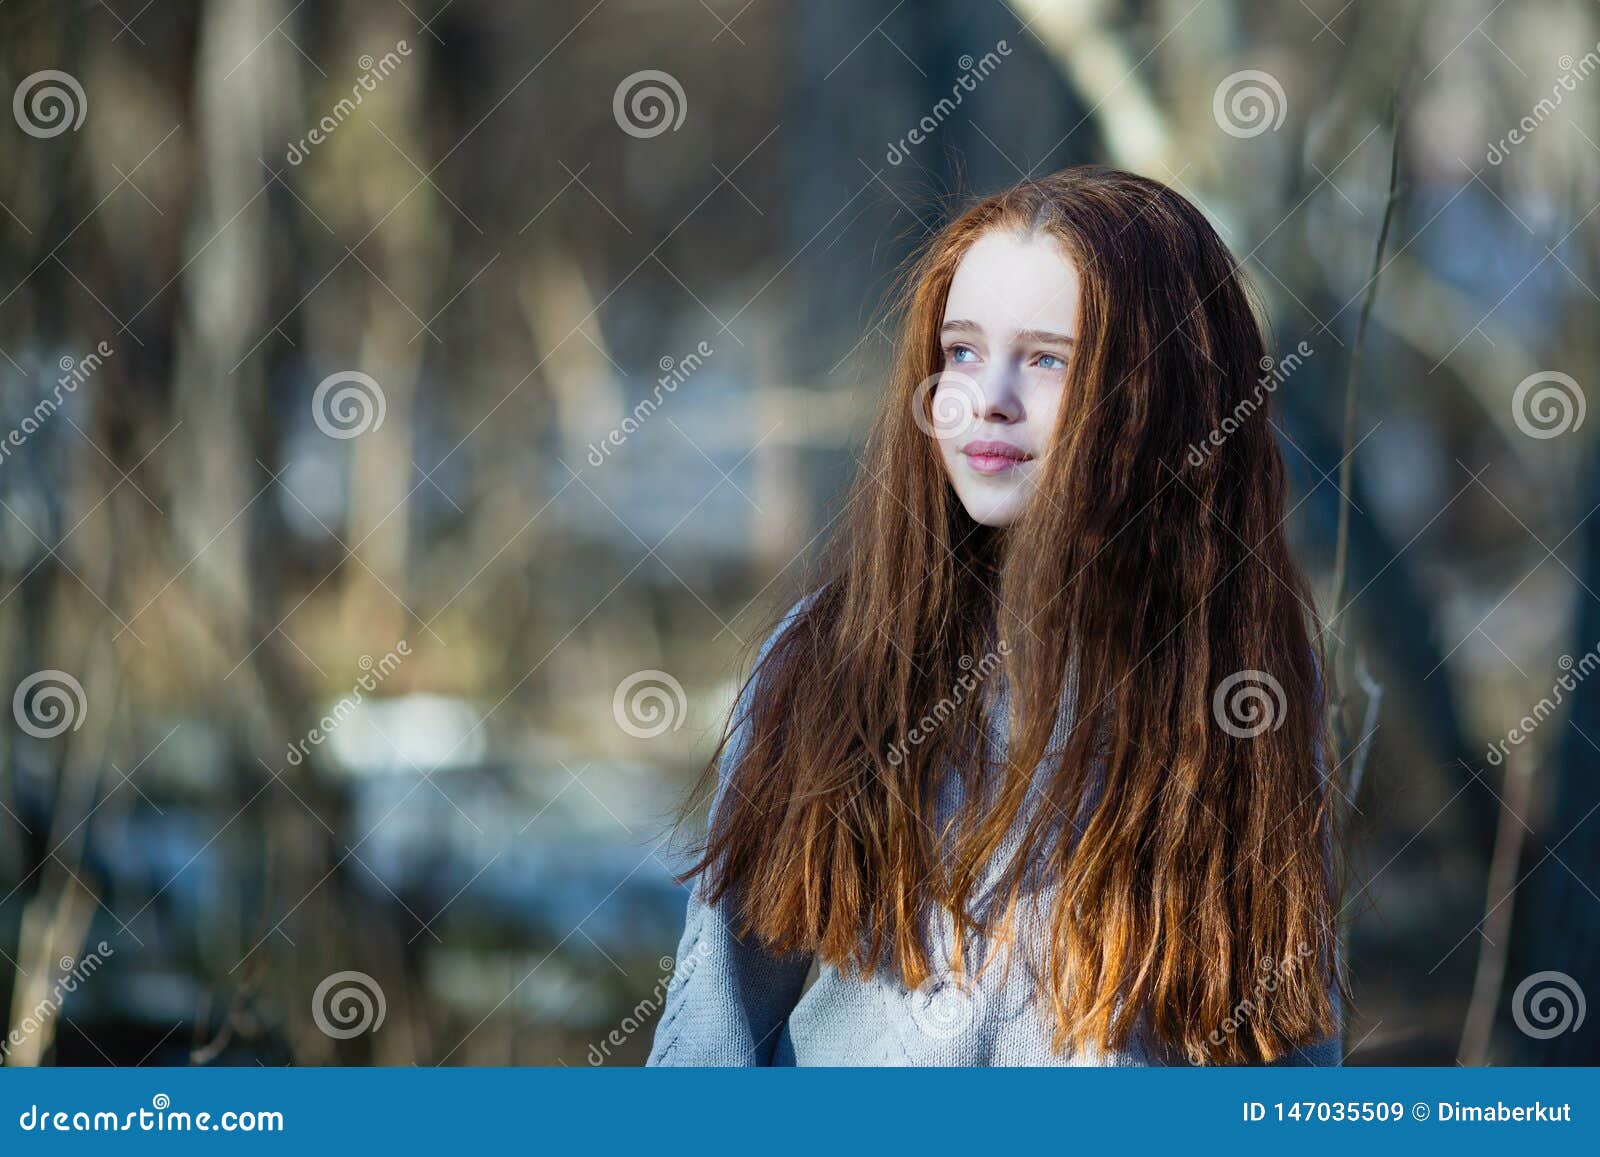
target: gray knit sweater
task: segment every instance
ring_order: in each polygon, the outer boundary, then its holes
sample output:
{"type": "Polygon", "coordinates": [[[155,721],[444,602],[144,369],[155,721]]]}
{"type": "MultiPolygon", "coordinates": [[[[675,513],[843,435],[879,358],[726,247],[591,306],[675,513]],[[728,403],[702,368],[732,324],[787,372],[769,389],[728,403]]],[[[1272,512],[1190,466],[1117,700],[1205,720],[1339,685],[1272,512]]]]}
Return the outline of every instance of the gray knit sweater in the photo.
{"type": "MultiPolygon", "coordinates": [[[[974,979],[971,960],[983,960],[988,944],[969,945],[965,977],[948,969],[954,926],[948,911],[930,911],[924,926],[935,978],[913,990],[900,982],[893,969],[882,969],[869,978],[847,975],[804,954],[776,958],[751,939],[736,936],[724,914],[728,901],[706,903],[698,881],[688,897],[684,931],[647,1064],[667,1066],[853,1065],[1118,1066],[1185,1065],[1185,1056],[1156,1042],[1143,1016],[1126,1048],[1112,1052],[1052,1052],[1052,1019],[1035,962],[1043,959],[1040,930],[1047,926],[1050,892],[1044,887],[1018,915],[1016,946],[974,979]]],[[[1340,1065],[1343,1051],[1336,1035],[1276,1062],[1285,1065],[1340,1065]]],[[[730,741],[722,759],[713,810],[720,806],[729,774],[749,736],[747,721],[730,741]]],[[[939,796],[940,821],[954,812],[962,799],[958,777],[950,776],[939,796]]],[[[988,722],[991,742],[1004,743],[1005,695],[1003,687],[988,722]]],[[[757,666],[800,608],[798,603],[763,647],[757,666]]],[[[1011,848],[1000,849],[985,884],[992,887],[1011,848]]],[[[1071,716],[1070,693],[1056,730],[1063,741],[1071,716]]],[[[746,716],[748,688],[735,717],[746,716]]],[[[1337,1012],[1340,1002],[1336,987],[1330,990],[1337,1012]]],[[[1043,796],[1036,794],[1031,803],[1044,807],[1043,796]]]]}

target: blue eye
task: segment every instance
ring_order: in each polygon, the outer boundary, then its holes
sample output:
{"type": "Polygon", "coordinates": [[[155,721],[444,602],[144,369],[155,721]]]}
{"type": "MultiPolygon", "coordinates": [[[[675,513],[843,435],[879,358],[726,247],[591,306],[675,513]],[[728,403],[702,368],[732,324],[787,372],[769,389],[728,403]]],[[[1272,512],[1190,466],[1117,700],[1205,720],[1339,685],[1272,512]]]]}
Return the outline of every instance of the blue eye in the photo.
{"type": "Polygon", "coordinates": [[[948,360],[959,363],[963,363],[977,358],[976,352],[969,347],[959,345],[951,348],[947,355],[948,360]]]}
{"type": "Polygon", "coordinates": [[[1052,370],[1064,369],[1067,366],[1064,360],[1052,354],[1045,353],[1040,355],[1036,363],[1043,369],[1052,370]]]}

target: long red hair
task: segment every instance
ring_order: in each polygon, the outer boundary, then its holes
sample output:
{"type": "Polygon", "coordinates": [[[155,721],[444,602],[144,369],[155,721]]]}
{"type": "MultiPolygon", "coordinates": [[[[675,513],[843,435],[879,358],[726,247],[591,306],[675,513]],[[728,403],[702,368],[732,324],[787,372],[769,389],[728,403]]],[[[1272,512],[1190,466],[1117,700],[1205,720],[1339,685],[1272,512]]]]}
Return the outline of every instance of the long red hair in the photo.
{"type": "MultiPolygon", "coordinates": [[[[1020,899],[1043,880],[1054,889],[1039,967],[1058,1048],[1123,1048],[1142,1013],[1158,1041],[1204,1063],[1265,1063],[1339,1031],[1333,1005],[1338,888],[1329,860],[1332,815],[1323,781],[1327,740],[1312,598],[1285,542],[1285,475],[1259,382],[1266,350],[1241,271],[1199,210],[1167,186],[1120,171],[1081,166],[980,199],[935,236],[904,277],[894,366],[822,582],[770,644],[732,724],[745,734],[695,867],[711,900],[732,897],[736,926],[775,953],[809,952],[846,971],[894,968],[913,987],[930,976],[924,914],[939,905],[968,933],[1006,941],[1020,899]],[[1081,276],[1080,318],[1056,434],[1025,515],[1001,532],[975,524],[955,498],[927,429],[927,380],[942,368],[939,329],[951,277],[974,239],[992,229],[1056,237],[1081,276]],[[985,715],[1001,685],[1007,690],[1009,737],[1000,760],[985,757],[985,715]],[[961,775],[968,805],[936,831],[935,798],[944,774],[961,775]],[[950,689],[975,660],[1003,653],[1001,676],[960,697],[950,689]],[[979,902],[984,872],[1006,846],[998,903],[979,902]],[[1064,744],[1051,741],[1068,693],[1074,709],[1064,744]],[[1241,692],[1267,717],[1237,714],[1241,692]]],[[[726,739],[700,781],[714,784],[726,739]]]]}

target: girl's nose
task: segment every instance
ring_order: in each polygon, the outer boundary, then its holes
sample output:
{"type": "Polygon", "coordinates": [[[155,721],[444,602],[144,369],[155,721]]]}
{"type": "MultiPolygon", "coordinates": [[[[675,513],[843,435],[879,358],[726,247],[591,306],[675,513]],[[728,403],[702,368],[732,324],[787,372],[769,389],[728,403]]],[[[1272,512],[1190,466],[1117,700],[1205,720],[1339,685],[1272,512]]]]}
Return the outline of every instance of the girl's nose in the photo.
{"type": "Polygon", "coordinates": [[[997,366],[980,380],[978,396],[974,398],[975,408],[974,416],[982,421],[1009,424],[1020,420],[1023,413],[1021,398],[1016,388],[1015,375],[1007,368],[997,366]]]}

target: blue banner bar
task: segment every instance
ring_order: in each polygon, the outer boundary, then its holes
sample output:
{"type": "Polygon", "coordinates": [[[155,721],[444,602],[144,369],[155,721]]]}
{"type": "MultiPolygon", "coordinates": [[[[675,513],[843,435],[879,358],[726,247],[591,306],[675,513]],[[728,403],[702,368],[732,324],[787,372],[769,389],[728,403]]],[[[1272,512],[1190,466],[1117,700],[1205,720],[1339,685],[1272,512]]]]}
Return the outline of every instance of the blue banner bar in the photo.
{"type": "Polygon", "coordinates": [[[1505,1152],[1508,1145],[1535,1144],[1541,1153],[1600,1153],[1595,1100],[1600,1070],[1507,1068],[1195,1069],[592,1070],[580,1069],[139,1069],[0,1070],[0,1153],[60,1151],[151,1152],[189,1146],[303,1153],[367,1151],[391,1145],[404,1154],[503,1143],[525,1152],[706,1153],[737,1146],[755,1153],[901,1152],[917,1145],[939,1153],[956,1144],[1048,1153],[1159,1144],[1258,1147],[1286,1153],[1416,1152],[1421,1146],[1449,1146],[1449,1153],[1505,1152]]]}

